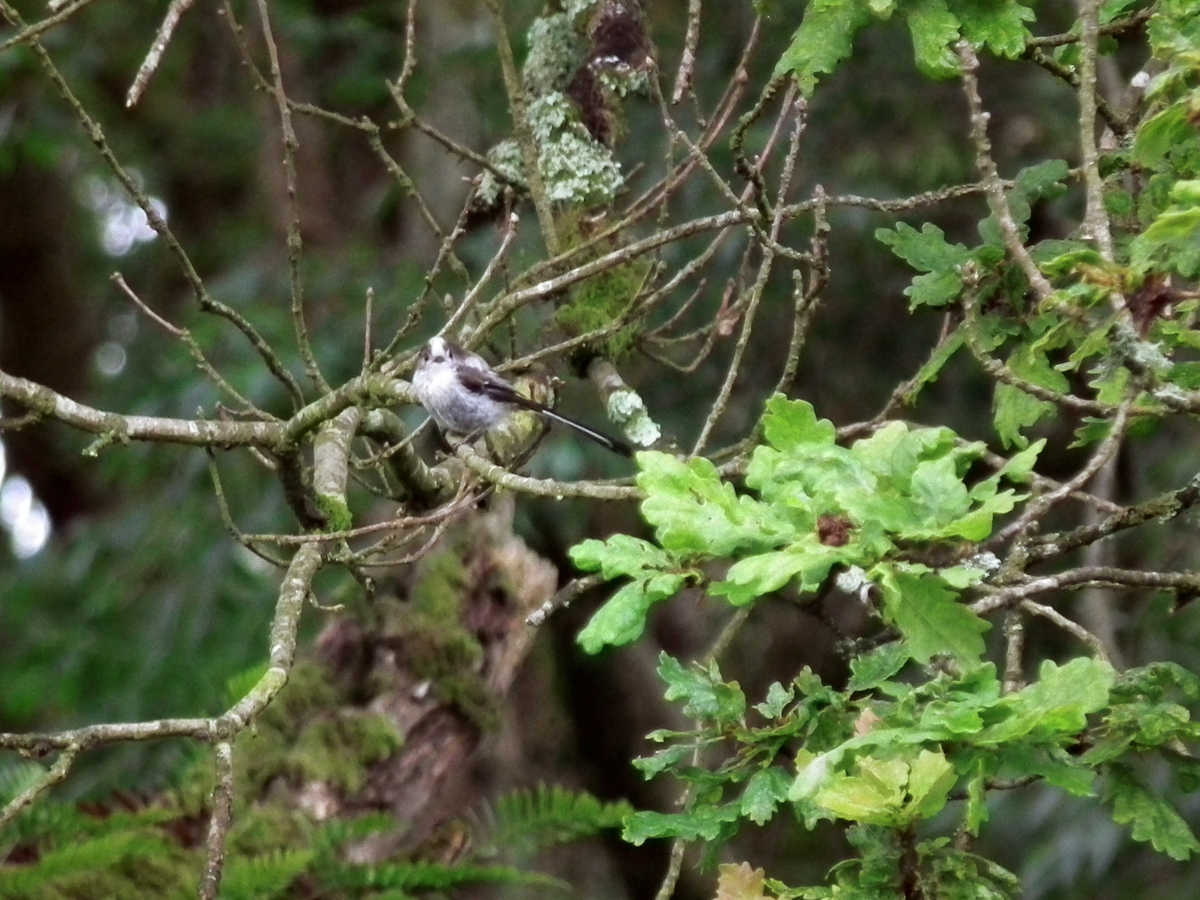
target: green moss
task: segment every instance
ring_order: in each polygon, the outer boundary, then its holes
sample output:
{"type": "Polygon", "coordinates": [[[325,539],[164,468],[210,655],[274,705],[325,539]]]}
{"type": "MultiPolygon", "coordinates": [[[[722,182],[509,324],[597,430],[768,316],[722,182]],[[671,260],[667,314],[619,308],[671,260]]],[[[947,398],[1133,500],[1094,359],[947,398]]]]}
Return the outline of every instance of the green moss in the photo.
{"type": "Polygon", "coordinates": [[[314,662],[300,662],[293,666],[287,683],[260,718],[258,724],[259,731],[273,729],[294,740],[308,720],[338,706],[341,700],[336,687],[324,667],[314,662]]]}
{"type": "Polygon", "coordinates": [[[490,727],[495,719],[486,688],[478,673],[485,653],[474,634],[463,625],[463,599],[469,585],[462,557],[468,548],[448,545],[444,549],[425,557],[418,565],[407,603],[393,603],[385,608],[382,628],[387,641],[401,647],[405,666],[419,678],[429,682],[430,687],[441,701],[453,705],[465,716],[484,728],[490,727]]]}
{"type": "Polygon", "coordinates": [[[353,525],[353,517],[343,498],[329,495],[315,494],[315,502],[326,518],[326,525],[324,531],[329,532],[335,532],[349,530],[353,525]]]}
{"type": "Polygon", "coordinates": [[[353,793],[361,788],[367,769],[396,752],[404,742],[392,723],[381,715],[346,706],[323,667],[310,663],[300,663],[294,669],[291,679],[251,732],[244,733],[237,742],[238,774],[245,790],[238,795],[260,796],[274,780],[282,777],[297,784],[312,781],[326,782],[336,790],[353,793]]]}
{"type": "Polygon", "coordinates": [[[438,551],[425,556],[417,566],[416,577],[410,590],[408,606],[424,614],[457,626],[462,608],[462,595],[467,583],[467,575],[459,548],[451,544],[438,551]]]}
{"type": "MultiPolygon", "coordinates": [[[[625,313],[643,286],[651,270],[651,263],[643,258],[609,269],[590,278],[572,290],[570,298],[556,313],[556,323],[569,335],[576,336],[606,328],[625,313]]],[[[618,360],[632,350],[639,334],[639,323],[631,322],[613,334],[599,341],[594,349],[606,358],[618,360]]],[[[580,217],[563,216],[564,234],[571,246],[583,241],[580,217]]],[[[605,246],[594,249],[593,259],[615,248],[605,246]]]]}
{"type": "Polygon", "coordinates": [[[282,804],[260,803],[238,811],[228,840],[231,852],[240,856],[254,857],[307,843],[313,829],[306,817],[285,800],[282,804]]]}
{"type": "Polygon", "coordinates": [[[355,793],[362,789],[366,770],[375,763],[385,760],[401,748],[403,742],[390,722],[376,714],[358,711],[346,711],[339,715],[314,721],[301,735],[290,756],[289,760],[306,780],[323,780],[342,792],[355,793]]]}

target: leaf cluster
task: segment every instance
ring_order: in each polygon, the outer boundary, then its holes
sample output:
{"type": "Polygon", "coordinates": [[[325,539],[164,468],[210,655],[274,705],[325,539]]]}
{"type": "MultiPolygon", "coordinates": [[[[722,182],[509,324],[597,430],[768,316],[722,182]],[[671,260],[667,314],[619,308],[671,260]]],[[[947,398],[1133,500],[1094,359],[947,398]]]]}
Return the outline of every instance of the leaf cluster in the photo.
{"type": "Polygon", "coordinates": [[[1010,511],[1024,495],[1012,486],[1027,481],[1041,444],[1021,452],[989,476],[975,479],[972,472],[985,451],[983,445],[962,443],[948,428],[914,428],[896,421],[846,448],[837,444],[833,424],[817,419],[810,404],[777,396],[769,401],[763,424],[765,444],[754,450],[744,480],[753,494],[737,492],[706,459],[682,462],[662,453],[639,453],[639,486],[647,493],[641,512],[654,529],[659,546],[625,535],[584,542],[571,550],[575,565],[611,578],[630,578],[581,631],[579,641],[587,652],[637,639],[653,604],[674,595],[688,583],[704,583],[709,594],[739,607],[789,586],[803,595],[816,595],[836,568],[851,582],[875,585],[882,594],[883,619],[906,636],[909,653],[921,663],[946,652],[966,664],[979,661],[987,624],[954,600],[958,592],[986,574],[978,561],[934,568],[919,559],[942,555],[951,560],[991,532],[994,518],[1010,511]],[[723,579],[709,580],[702,569],[705,561],[735,558],[723,579]]]}
{"type": "MultiPolygon", "coordinates": [[[[1146,754],[1159,754],[1173,763],[1180,789],[1197,789],[1197,762],[1182,748],[1200,739],[1200,726],[1178,700],[1200,700],[1200,679],[1177,666],[1158,664],[1118,674],[1106,662],[1080,657],[1062,665],[1044,661],[1036,680],[1019,690],[1004,694],[993,665],[987,663],[961,676],[942,672],[924,678],[897,678],[906,655],[893,643],[855,660],[853,675],[843,691],[825,684],[807,669],[789,684],[773,683],[763,701],[751,707],[736,682],[724,682],[716,665],[686,667],[663,653],[659,668],[668,699],[679,702],[696,727],[688,732],[655,731],[650,737],[669,746],[636,764],[647,777],[669,772],[689,785],[687,810],[677,813],[638,812],[625,821],[625,838],[636,844],[661,837],[722,844],[751,822],[760,826],[787,809],[810,831],[821,821],[852,823],[850,837],[862,856],[834,867],[831,883],[863,890],[876,880],[882,896],[891,896],[911,854],[926,896],[955,896],[981,880],[996,897],[1016,896],[1016,878],[995,864],[965,850],[963,842],[978,836],[988,820],[987,798],[991,792],[1039,782],[1078,798],[1097,798],[1110,805],[1114,822],[1129,826],[1133,837],[1176,859],[1189,859],[1200,845],[1177,811],[1138,775],[1146,754]],[[944,835],[917,840],[934,822],[940,831],[952,823],[956,840],[944,835]]],[[[786,889],[776,884],[777,896],[837,897],[838,888],[786,889]]]]}
{"type": "Polygon", "coordinates": [[[637,638],[653,606],[692,583],[738,607],[785,590],[813,598],[833,580],[848,593],[866,599],[886,627],[877,646],[852,657],[849,683],[838,689],[806,669],[790,683],[773,683],[762,702],[751,705],[738,683],[725,680],[716,661],[688,666],[663,653],[658,668],[666,693],[696,725],[689,731],[659,730],[649,736],[665,748],[635,764],[648,778],[669,773],[688,785],[684,812],[639,811],[625,820],[625,838],[638,845],[654,837],[707,842],[710,854],[749,824],[762,825],[787,808],[809,830],[826,820],[851,823],[861,855],[834,868],[830,887],[795,891],[776,885],[778,896],[836,896],[843,888],[891,897],[902,877],[919,879],[927,896],[957,896],[985,885],[990,897],[1014,896],[1015,876],[965,848],[987,824],[990,793],[1037,783],[1079,798],[1101,798],[1134,837],[1177,859],[1190,858],[1200,846],[1176,810],[1138,775],[1148,753],[1166,760],[1185,789],[1198,786],[1190,747],[1200,736],[1187,705],[1200,700],[1200,679],[1177,665],[1158,664],[1119,673],[1103,658],[1078,657],[1061,664],[1045,659],[1031,684],[1006,686],[985,654],[986,622],[961,597],[988,577],[999,561],[974,552],[1001,517],[1021,502],[1042,442],[1021,451],[985,476],[979,471],[984,448],[958,439],[951,431],[892,422],[847,447],[806,402],[772,398],[740,492],[704,460],[679,461],[664,454],[639,454],[644,513],[658,544],[622,535],[574,547],[576,565],[627,580],[578,637],[588,652],[637,638]],[[730,563],[717,578],[707,573],[718,560],[730,563]]]}

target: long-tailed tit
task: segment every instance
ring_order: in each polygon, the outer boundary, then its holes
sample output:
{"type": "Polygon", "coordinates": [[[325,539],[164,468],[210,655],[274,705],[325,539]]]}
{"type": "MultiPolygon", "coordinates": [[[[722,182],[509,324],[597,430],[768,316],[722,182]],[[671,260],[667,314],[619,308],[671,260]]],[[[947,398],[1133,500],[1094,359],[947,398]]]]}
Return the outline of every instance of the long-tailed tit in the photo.
{"type": "Polygon", "coordinates": [[[496,373],[483,358],[440,337],[433,337],[422,351],[412,381],[417,397],[444,433],[474,437],[483,433],[500,422],[515,409],[525,409],[568,426],[612,451],[629,457],[631,449],[625,444],[520,394],[496,373]]]}

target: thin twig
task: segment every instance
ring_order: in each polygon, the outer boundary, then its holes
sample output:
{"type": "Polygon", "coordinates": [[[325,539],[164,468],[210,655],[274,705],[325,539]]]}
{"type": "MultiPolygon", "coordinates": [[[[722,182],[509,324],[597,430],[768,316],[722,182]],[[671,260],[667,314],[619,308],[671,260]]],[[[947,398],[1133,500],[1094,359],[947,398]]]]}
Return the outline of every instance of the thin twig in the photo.
{"type": "MultiPolygon", "coordinates": [[[[90,4],[93,0],[76,0],[76,1],[54,12],[48,17],[28,26],[24,26],[15,20],[13,24],[21,28],[19,32],[0,44],[0,53],[20,44],[30,42],[40,35],[70,18],[86,6],[90,4]]],[[[57,4],[50,4],[50,8],[54,10],[57,4]]]]}
{"type": "Polygon", "coordinates": [[[827,217],[827,212],[824,202],[824,188],[820,185],[815,185],[813,198],[816,204],[813,213],[814,225],[809,254],[811,261],[806,285],[800,270],[794,272],[794,302],[790,341],[783,367],[773,393],[788,393],[794,385],[799,363],[811,320],[817,309],[822,293],[830,278],[828,247],[828,236],[831,229],[827,217]]]}
{"type": "Polygon", "coordinates": [[[479,498],[471,496],[445,505],[425,516],[404,516],[350,529],[312,534],[256,534],[244,533],[240,536],[245,541],[255,543],[271,543],[283,546],[299,546],[307,544],[321,544],[338,542],[379,533],[414,529],[437,524],[472,508],[479,498]]]}
{"type": "Polygon", "coordinates": [[[502,238],[499,246],[482,274],[465,296],[443,327],[439,330],[439,334],[455,334],[459,326],[473,310],[483,292],[501,266],[506,262],[509,250],[516,236],[519,219],[517,213],[513,212],[508,217],[502,232],[502,238]]]}
{"type": "Polygon", "coordinates": [[[969,118],[972,137],[976,151],[976,164],[981,174],[991,210],[997,220],[1009,252],[1021,269],[1038,299],[1044,302],[1053,292],[1052,287],[1036,265],[1022,241],[1019,228],[1013,217],[992,153],[987,131],[990,114],[984,110],[978,87],[977,74],[979,67],[977,55],[968,41],[962,40],[957,43],[957,50],[962,66],[962,81],[970,112],[969,118]]]}
{"type": "Polygon", "coordinates": [[[1081,567],[1050,575],[1024,579],[1013,585],[985,590],[985,595],[970,605],[971,610],[980,616],[1018,605],[1033,596],[1057,590],[1074,590],[1096,586],[1153,589],[1173,593],[1180,597],[1200,595],[1200,573],[1183,572],[1171,573],[1124,569],[1109,567],[1081,567]]]}
{"type": "MultiPolygon", "coordinates": [[[[778,237],[784,218],[784,200],[789,189],[804,127],[803,106],[794,100],[795,84],[791,84],[785,97],[781,114],[776,124],[777,132],[786,114],[794,117],[793,128],[780,180],[776,205],[769,233],[770,240],[762,246],[762,259],[742,321],[742,328],[723,384],[691,452],[692,457],[698,456],[706,445],[716,423],[726,408],[737,376],[740,372],[742,359],[747,346],[757,310],[773,265],[778,237]]],[[[760,157],[759,164],[769,154],[773,141],[772,137],[760,157]]]]}
{"type": "Polygon", "coordinates": [[[54,785],[64,780],[69,772],[80,748],[74,745],[67,745],[62,750],[52,766],[43,772],[36,781],[13,798],[0,812],[0,831],[15,818],[20,811],[32,803],[54,785]]]}
{"type": "Polygon", "coordinates": [[[246,538],[236,524],[228,505],[215,455],[211,448],[207,448],[209,474],[223,527],[232,538],[250,552],[270,565],[279,569],[286,568],[287,560],[274,557],[261,550],[246,538]]]}
{"type": "MultiPolygon", "coordinates": [[[[1022,535],[1035,524],[1042,521],[1051,508],[1075,491],[1079,490],[1098,472],[1102,469],[1117,452],[1125,437],[1130,411],[1135,398],[1131,395],[1120,406],[1112,423],[1111,430],[1079,472],[1057,488],[1037,497],[1028,504],[1017,519],[996,533],[981,546],[985,549],[994,548],[1022,535]]],[[[1023,568],[1027,558],[1022,548],[1015,554],[1023,568]]]]}
{"type": "Polygon", "coordinates": [[[1200,475],[1196,475],[1183,487],[1127,509],[1114,503],[1115,508],[1105,518],[1070,531],[1035,536],[1030,539],[1025,552],[1029,564],[1059,557],[1081,547],[1089,546],[1109,536],[1150,521],[1165,521],[1177,518],[1200,503],[1200,475]]]}
{"type": "Polygon", "coordinates": [[[560,246],[556,223],[540,169],[540,152],[529,116],[529,99],[517,68],[502,9],[499,0],[484,0],[496,27],[495,43],[499,53],[504,82],[514,126],[514,133],[521,152],[525,175],[546,247],[551,255],[557,254],[560,246]]]}
{"type": "Polygon", "coordinates": [[[526,617],[526,624],[532,627],[540,627],[552,613],[567,606],[580,595],[591,589],[599,586],[608,580],[600,572],[575,578],[561,588],[539,608],[526,617]]]}
{"type": "MultiPolygon", "coordinates": [[[[1151,17],[1156,9],[1152,6],[1140,9],[1131,13],[1128,18],[1119,19],[1101,26],[1097,29],[1101,35],[1116,35],[1140,29],[1151,17]]],[[[1030,37],[1026,43],[1027,53],[1029,48],[1053,48],[1080,42],[1081,38],[1080,34],[1074,31],[1051,35],[1030,37]]]]}
{"type": "Polygon", "coordinates": [[[321,373],[310,342],[304,312],[304,286],[300,271],[300,261],[303,249],[303,240],[301,232],[295,157],[300,145],[292,123],[291,111],[283,84],[278,51],[273,35],[266,0],[256,0],[264,40],[267,48],[271,75],[270,91],[275,100],[280,120],[283,149],[283,165],[287,210],[287,241],[292,315],[297,345],[307,373],[314,385],[327,394],[331,389],[321,373]]]}
{"type": "Polygon", "coordinates": [[[405,21],[404,60],[401,71],[394,82],[395,93],[402,95],[404,90],[416,67],[417,63],[415,34],[416,24],[417,0],[409,0],[405,21]]]}
{"type": "Polygon", "coordinates": [[[368,287],[366,291],[364,309],[364,333],[362,370],[364,374],[369,370],[372,359],[373,339],[373,313],[375,296],[373,287],[368,287]]]}
{"type": "Polygon", "coordinates": [[[1005,664],[1003,690],[1005,694],[1015,693],[1024,686],[1023,664],[1025,639],[1024,616],[1020,609],[1010,609],[1005,616],[1004,630],[1005,646],[1005,664]]]}
{"type": "MultiPolygon", "coordinates": [[[[1064,81],[1077,90],[1080,86],[1080,76],[1072,67],[1062,64],[1052,54],[1041,48],[1031,48],[1026,54],[1037,65],[1064,81]]],[[[1133,123],[1126,120],[1114,110],[1110,104],[1101,97],[1095,96],[1096,111],[1115,135],[1122,136],[1129,134],[1133,123]]]]}
{"type": "Polygon", "coordinates": [[[238,391],[221,375],[207,358],[191,334],[189,330],[177,327],[160,316],[145,303],[128,285],[119,271],[109,277],[127,297],[150,319],[185,344],[201,372],[207,377],[224,393],[240,405],[244,411],[265,419],[275,419],[270,414],[260,409],[238,391]]]}
{"type": "Polygon", "coordinates": [[[150,79],[157,70],[176,27],[184,14],[193,4],[195,0],[172,0],[161,24],[158,32],[126,96],[126,107],[131,108],[138,102],[150,79]]]}
{"type": "Polygon", "coordinates": [[[579,482],[563,482],[555,480],[538,479],[515,474],[493,463],[464,442],[456,448],[456,455],[469,469],[496,486],[506,488],[515,492],[554,498],[560,500],[570,497],[586,498],[596,500],[643,500],[643,492],[637,487],[583,481],[579,482]]]}
{"type": "MultiPolygon", "coordinates": [[[[1084,398],[1054,390],[1021,377],[1009,366],[991,356],[983,346],[978,334],[979,330],[978,300],[973,290],[968,290],[965,300],[966,321],[965,326],[966,344],[972,355],[985,371],[996,380],[1017,388],[1035,398],[1094,416],[1106,418],[1116,414],[1119,405],[1084,398]]],[[[1161,408],[1140,406],[1133,410],[1135,415],[1161,415],[1161,408]]]]}
{"type": "Polygon", "coordinates": [[[1111,662],[1103,642],[1097,637],[1077,623],[1067,618],[1050,607],[1039,604],[1029,600],[1024,600],[1020,605],[1021,609],[1049,620],[1077,638],[1091,649],[1097,658],[1105,662],[1111,662]]]}
{"type": "Polygon", "coordinates": [[[691,91],[700,29],[702,0],[688,0],[687,24],[682,55],[677,73],[671,101],[676,106],[684,96],[685,91],[691,91]]]}

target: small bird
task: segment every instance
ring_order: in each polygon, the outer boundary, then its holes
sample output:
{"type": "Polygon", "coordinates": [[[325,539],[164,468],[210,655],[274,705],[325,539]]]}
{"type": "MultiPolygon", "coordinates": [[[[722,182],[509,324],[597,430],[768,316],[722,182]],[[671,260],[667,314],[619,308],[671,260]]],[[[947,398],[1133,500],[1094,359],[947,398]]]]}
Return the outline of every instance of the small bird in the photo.
{"type": "Polygon", "coordinates": [[[517,409],[527,410],[570,427],[613,452],[626,456],[633,455],[628,445],[519,394],[511,385],[497,374],[481,356],[466,350],[441,337],[433,337],[423,349],[412,381],[417,397],[444,433],[474,437],[487,431],[517,409]]]}

